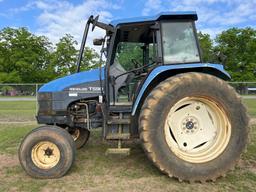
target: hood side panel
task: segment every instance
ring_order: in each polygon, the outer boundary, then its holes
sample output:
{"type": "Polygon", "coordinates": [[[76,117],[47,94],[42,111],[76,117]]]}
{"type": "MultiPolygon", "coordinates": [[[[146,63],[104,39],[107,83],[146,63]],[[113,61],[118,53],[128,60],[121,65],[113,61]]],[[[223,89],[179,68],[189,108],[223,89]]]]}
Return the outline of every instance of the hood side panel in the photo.
{"type": "MultiPolygon", "coordinates": [[[[81,73],[77,73],[60,78],[49,82],[49,83],[44,84],[39,90],[38,92],[54,92],[63,91],[65,88],[81,84],[89,82],[98,81],[100,80],[100,69],[92,69],[94,70],[79,72],[81,73]]],[[[104,79],[104,68],[102,68],[102,79],[104,79]]]]}

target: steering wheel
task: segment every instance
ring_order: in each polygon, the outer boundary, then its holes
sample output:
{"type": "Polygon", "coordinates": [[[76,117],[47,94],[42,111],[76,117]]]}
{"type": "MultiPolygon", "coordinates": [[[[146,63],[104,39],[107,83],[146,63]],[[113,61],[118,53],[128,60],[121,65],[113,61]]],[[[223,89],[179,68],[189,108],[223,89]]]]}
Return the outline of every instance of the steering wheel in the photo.
{"type": "Polygon", "coordinates": [[[135,69],[139,69],[136,71],[135,70],[135,74],[138,74],[146,72],[145,71],[145,67],[147,67],[142,65],[135,59],[131,59],[131,60],[135,67],[135,69]]]}

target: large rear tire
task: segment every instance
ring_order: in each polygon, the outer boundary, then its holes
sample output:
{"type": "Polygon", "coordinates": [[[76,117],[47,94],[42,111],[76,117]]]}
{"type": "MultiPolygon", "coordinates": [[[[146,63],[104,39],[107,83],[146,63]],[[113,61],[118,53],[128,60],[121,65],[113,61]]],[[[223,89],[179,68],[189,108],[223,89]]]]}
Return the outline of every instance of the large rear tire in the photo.
{"type": "Polygon", "coordinates": [[[27,173],[29,175],[36,178],[48,179],[51,178],[57,178],[61,177],[66,174],[74,162],[76,149],[75,144],[72,137],[68,133],[68,132],[61,128],[53,126],[43,126],[38,128],[31,131],[23,140],[20,146],[19,151],[19,159],[21,164],[23,168],[27,173]]]}
{"type": "Polygon", "coordinates": [[[181,181],[185,180],[191,182],[199,181],[202,182],[212,180],[224,175],[228,170],[233,168],[239,159],[242,152],[246,146],[248,135],[248,119],[246,110],[234,89],[225,82],[218,78],[210,75],[199,73],[186,73],[169,78],[159,84],[147,97],[142,107],[139,120],[140,126],[140,137],[142,141],[143,147],[148,156],[159,169],[170,176],[177,178],[181,181]]]}

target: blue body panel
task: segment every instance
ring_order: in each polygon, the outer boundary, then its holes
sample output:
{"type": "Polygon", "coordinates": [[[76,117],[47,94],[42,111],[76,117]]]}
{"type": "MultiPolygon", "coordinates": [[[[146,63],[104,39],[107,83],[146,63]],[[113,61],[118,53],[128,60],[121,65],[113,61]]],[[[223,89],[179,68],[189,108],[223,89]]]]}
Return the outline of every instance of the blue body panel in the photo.
{"type": "MultiPolygon", "coordinates": [[[[89,82],[98,81],[100,80],[100,69],[92,69],[94,70],[80,72],[60,78],[57,79],[49,82],[50,83],[45,84],[40,88],[38,92],[55,92],[62,91],[66,88],[71,86],[89,82]]],[[[102,68],[102,79],[104,79],[104,68],[102,68]]]]}
{"type": "Polygon", "coordinates": [[[213,68],[219,71],[229,78],[231,78],[229,74],[224,70],[223,65],[219,64],[203,63],[195,63],[193,64],[184,64],[168,65],[164,65],[157,67],[151,71],[151,72],[148,76],[139,92],[139,93],[134,103],[132,110],[132,116],[134,116],[137,108],[144,93],[146,89],[155,77],[156,77],[161,73],[165,71],[179,69],[188,69],[205,68],[213,68]]]}
{"type": "Polygon", "coordinates": [[[131,23],[141,22],[154,21],[158,20],[161,16],[184,16],[189,15],[193,16],[197,18],[197,13],[194,11],[178,11],[176,12],[162,12],[156,15],[152,16],[146,16],[123,19],[118,20],[114,20],[110,22],[111,25],[116,26],[120,24],[131,23]]]}

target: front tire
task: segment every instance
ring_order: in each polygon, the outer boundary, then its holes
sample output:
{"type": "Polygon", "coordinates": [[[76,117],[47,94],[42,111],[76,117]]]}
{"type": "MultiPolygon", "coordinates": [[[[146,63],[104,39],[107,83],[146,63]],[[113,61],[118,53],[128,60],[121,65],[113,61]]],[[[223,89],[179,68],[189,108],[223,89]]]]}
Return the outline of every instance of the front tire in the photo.
{"type": "Polygon", "coordinates": [[[72,137],[68,133],[68,132],[61,128],[53,126],[43,126],[31,131],[23,140],[20,146],[19,151],[19,160],[21,165],[28,175],[37,178],[47,179],[52,178],[57,178],[61,177],[66,174],[74,162],[76,149],[75,144],[72,137]]]}
{"type": "Polygon", "coordinates": [[[245,108],[240,99],[232,87],[220,79],[210,75],[199,73],[186,73],[169,78],[158,85],[149,95],[143,104],[139,120],[140,126],[140,137],[142,141],[144,149],[148,156],[161,171],[180,180],[184,180],[192,182],[214,180],[219,177],[224,175],[230,169],[234,167],[246,145],[248,136],[248,119],[245,108]]]}

